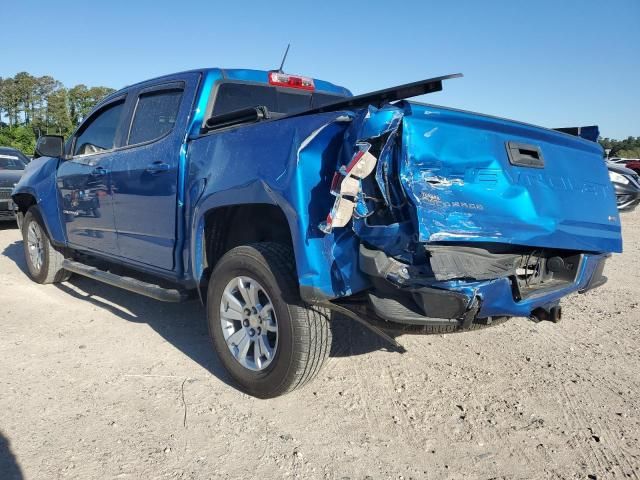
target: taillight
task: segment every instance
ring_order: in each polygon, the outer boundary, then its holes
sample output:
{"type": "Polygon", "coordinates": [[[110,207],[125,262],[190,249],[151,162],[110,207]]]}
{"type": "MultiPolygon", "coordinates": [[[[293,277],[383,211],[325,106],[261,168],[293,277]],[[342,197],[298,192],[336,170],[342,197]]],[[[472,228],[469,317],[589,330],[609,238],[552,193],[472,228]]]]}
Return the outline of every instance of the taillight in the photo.
{"type": "Polygon", "coordinates": [[[375,167],[377,160],[373,155],[368,152],[371,147],[370,143],[360,142],[355,145],[358,150],[353,156],[352,159],[344,169],[345,173],[361,179],[369,175],[375,167]]]}
{"type": "Polygon", "coordinates": [[[306,77],[291,75],[274,71],[269,73],[269,84],[271,85],[292,88],[307,90],[314,90],[315,86],[314,85],[313,79],[306,77]]]}
{"type": "Polygon", "coordinates": [[[327,217],[326,221],[321,223],[318,227],[325,233],[331,233],[333,228],[345,226],[351,218],[356,205],[357,197],[360,191],[361,180],[371,174],[376,167],[377,158],[368,152],[371,147],[370,143],[360,142],[355,145],[357,149],[348,165],[340,168],[340,171],[335,173],[331,185],[331,193],[337,197],[332,208],[327,217]]]}

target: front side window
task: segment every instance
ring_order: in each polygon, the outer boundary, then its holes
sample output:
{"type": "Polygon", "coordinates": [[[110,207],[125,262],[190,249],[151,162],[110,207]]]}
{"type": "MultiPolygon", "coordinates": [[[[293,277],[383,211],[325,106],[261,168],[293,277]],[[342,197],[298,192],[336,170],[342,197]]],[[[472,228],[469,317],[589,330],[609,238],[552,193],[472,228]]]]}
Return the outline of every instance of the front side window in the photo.
{"type": "Polygon", "coordinates": [[[82,128],[74,143],[74,155],[84,155],[103,152],[114,148],[115,144],[115,139],[117,131],[123,111],[124,104],[124,100],[111,104],[90,118],[82,128]]]}
{"type": "Polygon", "coordinates": [[[182,90],[174,89],[170,90],[156,91],[140,95],[135,112],[129,135],[128,145],[134,145],[159,139],[171,131],[176,122],[182,96],[182,90]]]}

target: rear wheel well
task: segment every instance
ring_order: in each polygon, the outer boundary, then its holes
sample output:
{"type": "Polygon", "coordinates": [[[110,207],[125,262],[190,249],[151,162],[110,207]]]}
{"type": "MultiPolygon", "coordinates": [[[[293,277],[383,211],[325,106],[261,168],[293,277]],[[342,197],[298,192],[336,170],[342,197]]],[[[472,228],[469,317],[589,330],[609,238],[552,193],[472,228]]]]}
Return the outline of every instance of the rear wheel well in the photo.
{"type": "Polygon", "coordinates": [[[204,230],[205,240],[205,275],[207,279],[209,274],[223,255],[230,250],[236,247],[261,242],[273,242],[292,247],[292,239],[290,229],[285,215],[279,207],[269,204],[249,204],[216,208],[206,213],[204,230]]]}

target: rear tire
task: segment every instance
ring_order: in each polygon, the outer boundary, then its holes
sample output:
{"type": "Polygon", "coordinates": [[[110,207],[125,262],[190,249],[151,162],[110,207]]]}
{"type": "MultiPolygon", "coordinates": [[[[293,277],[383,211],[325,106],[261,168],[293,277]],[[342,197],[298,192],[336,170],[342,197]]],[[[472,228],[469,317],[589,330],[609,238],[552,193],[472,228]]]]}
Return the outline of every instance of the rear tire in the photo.
{"type": "Polygon", "coordinates": [[[304,385],[317,375],[329,354],[331,343],[331,332],[329,326],[329,311],[323,308],[305,304],[300,298],[293,253],[287,246],[277,243],[265,242],[235,248],[226,253],[217,264],[210,278],[207,296],[207,312],[209,332],[215,350],[221,362],[243,391],[256,397],[269,398],[284,394],[304,385]]]}
{"type": "Polygon", "coordinates": [[[21,228],[23,237],[23,242],[25,258],[30,277],[36,282],[41,284],[58,283],[70,279],[71,273],[64,270],[62,266],[64,259],[64,255],[53,246],[48,237],[39,212],[36,207],[31,207],[24,217],[21,228]]]}

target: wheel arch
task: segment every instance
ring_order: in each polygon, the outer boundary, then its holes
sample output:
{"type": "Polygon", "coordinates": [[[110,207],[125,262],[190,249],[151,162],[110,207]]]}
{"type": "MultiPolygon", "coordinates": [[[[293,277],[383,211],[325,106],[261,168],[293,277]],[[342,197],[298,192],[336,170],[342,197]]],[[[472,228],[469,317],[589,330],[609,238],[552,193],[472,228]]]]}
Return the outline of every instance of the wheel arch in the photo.
{"type": "Polygon", "coordinates": [[[59,207],[56,179],[57,167],[59,163],[58,159],[47,157],[42,157],[34,160],[29,166],[13,192],[12,199],[18,206],[20,212],[24,215],[28,209],[37,204],[47,234],[53,244],[59,247],[65,246],[66,242],[65,228],[59,207]]]}
{"type": "Polygon", "coordinates": [[[200,286],[201,298],[205,298],[206,288],[211,271],[226,252],[238,246],[262,242],[276,242],[291,247],[296,259],[300,253],[296,252],[295,229],[295,219],[285,213],[285,209],[275,203],[265,200],[248,203],[237,203],[216,205],[206,209],[202,209],[195,226],[192,244],[191,266],[196,280],[200,286]]]}

